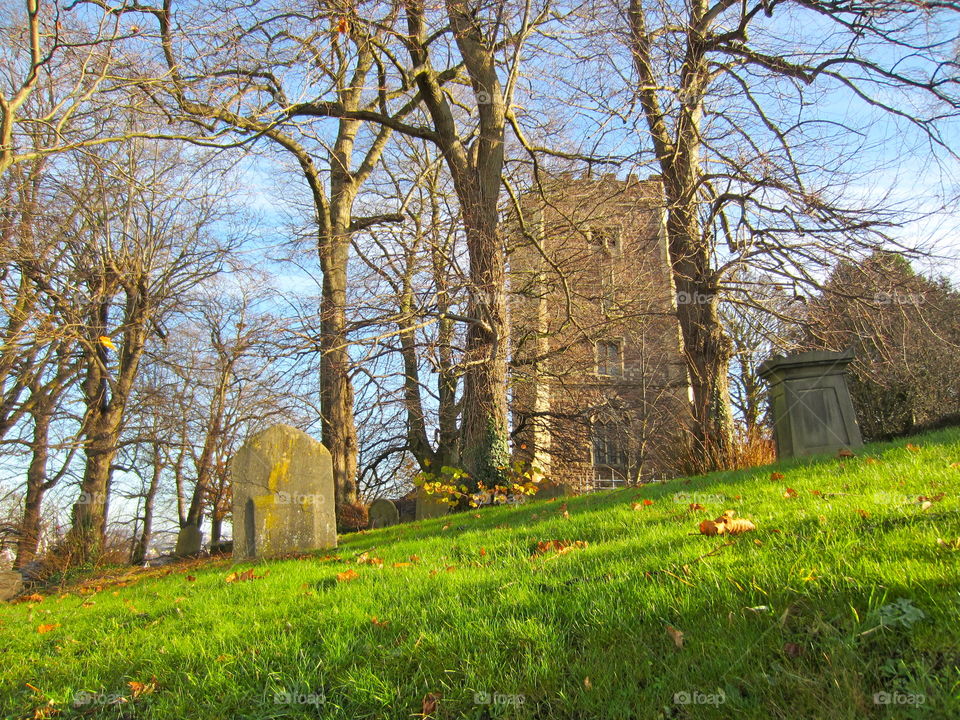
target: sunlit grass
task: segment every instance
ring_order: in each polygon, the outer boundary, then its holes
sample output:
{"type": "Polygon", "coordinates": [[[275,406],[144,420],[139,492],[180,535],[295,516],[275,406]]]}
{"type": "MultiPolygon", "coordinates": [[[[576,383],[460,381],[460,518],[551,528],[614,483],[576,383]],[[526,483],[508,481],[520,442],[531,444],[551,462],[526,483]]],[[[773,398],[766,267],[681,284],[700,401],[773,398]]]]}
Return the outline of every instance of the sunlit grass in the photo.
{"type": "Polygon", "coordinates": [[[254,565],[258,580],[228,583],[229,562],[174,567],[171,574],[81,593],[74,587],[40,601],[0,608],[2,710],[8,717],[32,717],[38,709],[60,717],[227,718],[411,718],[422,711],[427,693],[439,693],[436,718],[767,718],[960,717],[960,551],[937,545],[960,535],[960,430],[951,430],[867,449],[851,460],[826,459],[727,473],[570,499],[494,508],[344,537],[335,553],[254,565]],[[757,531],[736,537],[697,535],[698,522],[728,509],[756,522],[757,531]],[[586,541],[586,547],[538,555],[538,541],[586,541]],[[339,583],[336,575],[353,568],[358,578],[339,583]],[[683,646],[678,648],[667,626],[683,632],[683,646]],[[356,562],[365,553],[384,565],[356,562]],[[703,504],[707,512],[690,512],[689,503],[703,504]],[[926,510],[917,497],[933,500],[926,510]]]}

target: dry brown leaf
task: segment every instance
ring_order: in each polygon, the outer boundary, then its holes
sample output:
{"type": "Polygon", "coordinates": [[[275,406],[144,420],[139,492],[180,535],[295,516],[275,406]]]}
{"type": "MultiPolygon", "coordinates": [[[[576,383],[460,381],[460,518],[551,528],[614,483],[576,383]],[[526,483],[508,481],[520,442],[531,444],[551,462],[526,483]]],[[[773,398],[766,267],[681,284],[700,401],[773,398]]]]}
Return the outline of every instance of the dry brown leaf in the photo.
{"type": "Polygon", "coordinates": [[[422,717],[427,718],[435,712],[439,701],[442,697],[442,693],[429,693],[422,699],[422,717]]]}
{"type": "Polygon", "coordinates": [[[584,679],[583,684],[586,690],[592,690],[593,688],[593,684],[588,675],[584,679]]]}
{"type": "Polygon", "coordinates": [[[677,648],[682,648],[684,641],[684,633],[681,631],[673,627],[668,625],[666,628],[667,632],[670,636],[674,643],[677,648]]]}
{"type": "Polygon", "coordinates": [[[736,535],[755,530],[756,528],[755,524],[748,520],[741,518],[732,519],[725,523],[727,533],[736,535]]]}
{"type": "Polygon", "coordinates": [[[725,523],[718,523],[712,520],[703,520],[698,527],[701,534],[711,536],[725,533],[726,527],[725,523]]]}
{"type": "Polygon", "coordinates": [[[394,568],[399,568],[408,567],[412,565],[412,563],[408,562],[396,562],[392,564],[394,568]]]}
{"type": "Polygon", "coordinates": [[[389,621],[383,621],[379,620],[377,616],[371,616],[371,622],[374,626],[378,627],[383,628],[387,627],[389,625],[389,621]]]}
{"type": "Polygon", "coordinates": [[[133,681],[129,681],[127,683],[131,690],[132,696],[135,699],[143,695],[152,694],[156,689],[156,678],[152,677],[150,682],[144,683],[133,681]]]}
{"type": "Polygon", "coordinates": [[[914,453],[919,452],[920,448],[920,447],[914,444],[910,443],[905,446],[907,450],[914,453]]]}
{"type": "Polygon", "coordinates": [[[855,457],[855,453],[847,448],[842,448],[838,451],[837,456],[839,458],[850,458],[855,457]]]}
{"type": "Polygon", "coordinates": [[[187,575],[185,579],[186,579],[187,582],[192,582],[196,581],[196,577],[191,575],[187,575]]]}
{"type": "Polygon", "coordinates": [[[857,514],[861,517],[865,519],[867,519],[870,517],[870,513],[867,511],[863,509],[857,509],[857,514]]]}
{"type": "Polygon", "coordinates": [[[349,569],[336,575],[337,582],[348,582],[356,579],[360,576],[354,569],[349,569]]]}
{"type": "Polygon", "coordinates": [[[57,624],[42,624],[38,626],[37,631],[40,634],[44,634],[50,632],[60,626],[57,624]]]}
{"type": "Polygon", "coordinates": [[[36,593],[20,597],[17,601],[19,603],[38,603],[43,602],[45,596],[36,593]]]}
{"type": "Polygon", "coordinates": [[[954,540],[943,540],[942,538],[938,538],[936,542],[938,547],[942,549],[955,550],[960,550],[960,536],[954,540]]]}
{"type": "Polygon", "coordinates": [[[692,512],[696,512],[705,511],[706,509],[702,504],[696,503],[689,503],[689,510],[692,512]]]}
{"type": "Polygon", "coordinates": [[[792,488],[788,487],[784,494],[784,498],[794,498],[798,497],[797,491],[792,488]]]}
{"type": "Polygon", "coordinates": [[[776,482],[780,481],[784,479],[784,474],[780,472],[772,472],[770,476],[770,480],[776,482]]]}

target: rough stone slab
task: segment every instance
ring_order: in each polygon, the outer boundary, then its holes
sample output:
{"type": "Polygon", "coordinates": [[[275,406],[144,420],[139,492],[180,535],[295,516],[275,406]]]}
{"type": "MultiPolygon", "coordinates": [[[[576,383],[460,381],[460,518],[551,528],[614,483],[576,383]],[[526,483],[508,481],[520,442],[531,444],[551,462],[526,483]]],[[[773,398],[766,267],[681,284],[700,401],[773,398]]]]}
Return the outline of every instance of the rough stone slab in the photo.
{"type": "Polygon", "coordinates": [[[417,492],[415,519],[420,520],[441,517],[448,514],[450,510],[449,505],[438,500],[436,496],[429,495],[420,487],[417,492]]]}
{"type": "Polygon", "coordinates": [[[281,556],[289,553],[334,548],[337,544],[333,474],[330,454],[323,445],[299,429],[285,425],[276,425],[250,437],[230,462],[233,493],[233,556],[238,559],[281,556]]]}
{"type": "Polygon", "coordinates": [[[21,574],[15,571],[4,571],[0,573],[0,601],[6,602],[16,597],[21,591],[23,587],[23,582],[21,574]]]}
{"type": "Polygon", "coordinates": [[[400,523],[400,513],[395,503],[388,499],[380,498],[372,502],[368,510],[369,524],[369,529],[374,529],[388,527],[400,523]]]}
{"type": "Polygon", "coordinates": [[[189,525],[184,527],[179,531],[176,543],[174,554],[179,557],[185,557],[199,554],[202,550],[203,534],[197,526],[189,525]]]}

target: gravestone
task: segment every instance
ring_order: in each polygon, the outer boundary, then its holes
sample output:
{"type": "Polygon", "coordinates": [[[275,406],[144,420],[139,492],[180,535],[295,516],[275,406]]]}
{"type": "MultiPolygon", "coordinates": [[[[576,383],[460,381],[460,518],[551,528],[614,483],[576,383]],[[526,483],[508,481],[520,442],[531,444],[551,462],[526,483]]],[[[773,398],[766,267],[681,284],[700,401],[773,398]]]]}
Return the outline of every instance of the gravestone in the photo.
{"type": "Polygon", "coordinates": [[[373,501],[368,509],[369,525],[369,529],[374,529],[387,527],[398,524],[400,520],[399,510],[394,502],[388,499],[381,498],[373,501]]]}
{"type": "Polygon", "coordinates": [[[337,547],[333,474],[330,454],[323,445],[302,431],[286,425],[276,425],[250,437],[230,462],[233,497],[233,554],[236,559],[271,557],[289,553],[337,547]]]}
{"type": "Polygon", "coordinates": [[[187,557],[201,553],[203,535],[199,527],[192,525],[187,525],[179,531],[176,543],[174,554],[179,557],[187,557]]]}
{"type": "Polygon", "coordinates": [[[535,497],[538,500],[549,499],[572,496],[574,493],[571,487],[566,483],[547,482],[538,487],[535,497]]]}
{"type": "Polygon", "coordinates": [[[427,494],[422,488],[418,488],[416,499],[415,519],[420,520],[441,517],[449,513],[450,506],[440,501],[436,495],[427,494]]]}
{"type": "Polygon", "coordinates": [[[847,366],[854,358],[853,350],[841,353],[818,351],[801,353],[785,357],[776,356],[764,362],[759,369],[759,375],[768,382],[771,412],[778,457],[785,458],[823,453],[834,453],[841,449],[856,449],[863,445],[845,375],[847,366]]]}
{"type": "Polygon", "coordinates": [[[23,586],[22,576],[19,572],[13,571],[4,571],[0,573],[0,601],[6,602],[16,597],[20,592],[23,586]]]}

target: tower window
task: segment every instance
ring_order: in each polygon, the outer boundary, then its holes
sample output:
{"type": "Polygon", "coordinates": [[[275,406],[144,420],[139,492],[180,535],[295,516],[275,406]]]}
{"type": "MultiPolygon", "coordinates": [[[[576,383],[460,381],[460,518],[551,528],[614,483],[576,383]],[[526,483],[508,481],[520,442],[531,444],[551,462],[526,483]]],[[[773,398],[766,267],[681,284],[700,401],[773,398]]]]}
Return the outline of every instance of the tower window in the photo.
{"type": "Polygon", "coordinates": [[[600,466],[623,470],[627,465],[627,454],[624,434],[617,425],[611,423],[595,422],[592,427],[592,437],[593,463],[595,467],[600,466]]]}
{"type": "Polygon", "coordinates": [[[621,248],[621,229],[617,226],[604,226],[591,229],[589,234],[590,244],[596,247],[604,249],[612,253],[619,253],[621,248]]]}
{"type": "Polygon", "coordinates": [[[602,376],[615,377],[623,377],[623,349],[622,342],[618,341],[602,341],[597,343],[596,347],[597,363],[597,374],[602,376]]]}

